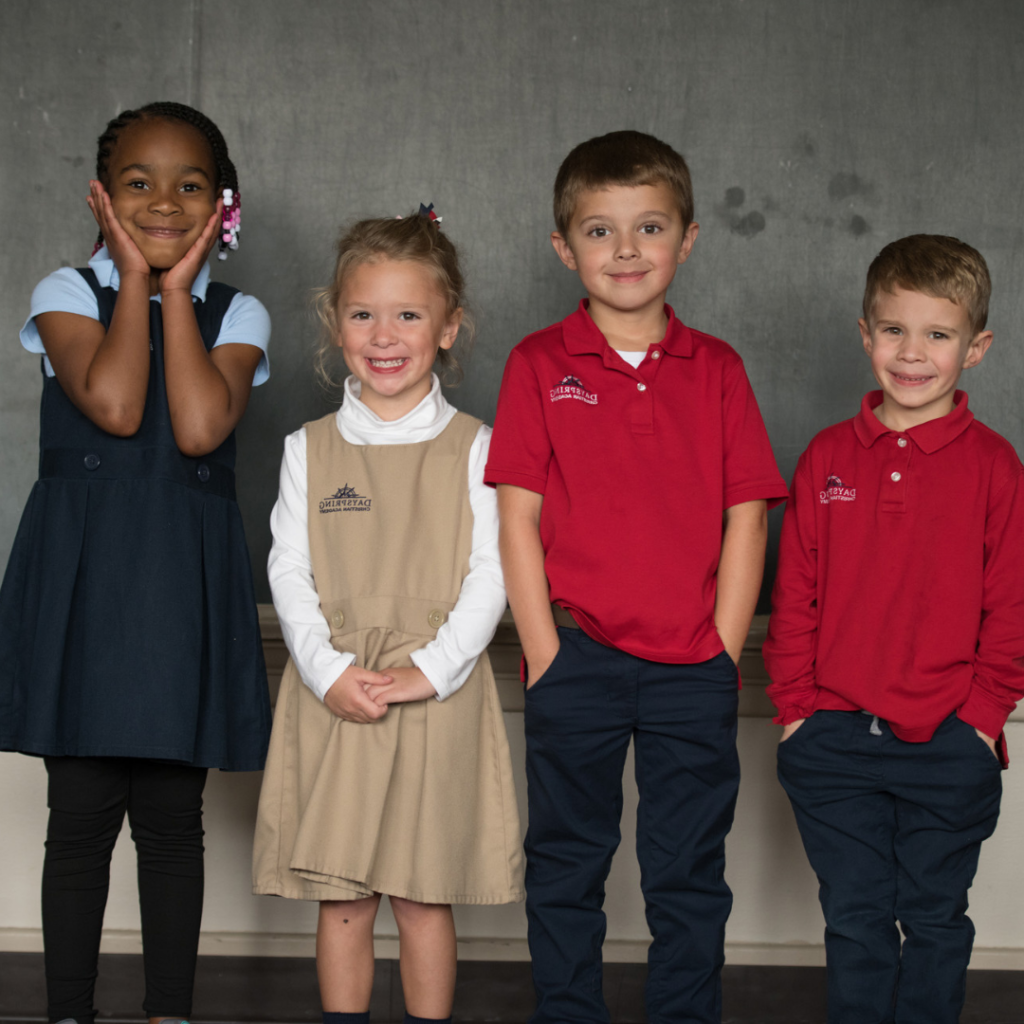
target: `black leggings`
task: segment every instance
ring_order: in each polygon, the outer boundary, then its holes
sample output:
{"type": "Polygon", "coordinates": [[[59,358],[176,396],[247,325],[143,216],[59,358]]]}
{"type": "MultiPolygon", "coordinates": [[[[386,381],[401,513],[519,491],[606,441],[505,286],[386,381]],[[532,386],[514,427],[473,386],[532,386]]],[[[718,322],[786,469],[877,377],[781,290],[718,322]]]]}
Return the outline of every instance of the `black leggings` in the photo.
{"type": "Polygon", "coordinates": [[[147,1016],[189,1017],[190,1012],[203,899],[202,795],[207,769],[140,759],[47,757],[49,818],[42,886],[42,909],[49,1020],[54,1022],[73,1017],[79,1024],[92,1024],[96,1014],[93,999],[103,918],[108,893],[111,853],[127,812],[137,856],[146,992],[143,1008],[147,1016]]]}

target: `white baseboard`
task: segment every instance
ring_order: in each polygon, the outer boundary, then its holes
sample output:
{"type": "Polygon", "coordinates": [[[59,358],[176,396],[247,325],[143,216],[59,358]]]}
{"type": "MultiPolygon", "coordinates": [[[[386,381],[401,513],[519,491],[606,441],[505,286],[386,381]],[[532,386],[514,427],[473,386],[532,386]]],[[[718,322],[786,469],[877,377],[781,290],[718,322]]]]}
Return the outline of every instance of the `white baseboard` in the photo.
{"type": "MultiPolygon", "coordinates": [[[[206,932],[200,937],[200,955],[298,957],[313,957],[315,953],[315,937],[311,934],[275,934],[206,932]]],[[[726,943],[726,963],[734,965],[782,966],[825,966],[825,953],[822,945],[797,944],[726,943]]],[[[470,961],[527,961],[529,957],[526,940],[481,938],[458,940],[458,959],[470,961]]],[[[991,948],[975,947],[971,963],[971,969],[1024,970],[1024,948],[991,948]]],[[[0,928],[0,952],[43,952],[42,933],[40,929],[0,928]]],[[[604,960],[611,963],[641,963],[646,961],[647,942],[609,940],[604,943],[604,960]]],[[[107,953],[138,954],[142,952],[141,933],[129,930],[104,930],[100,952],[107,953]]],[[[380,936],[375,939],[375,955],[381,959],[398,959],[398,941],[396,937],[380,936]]]]}

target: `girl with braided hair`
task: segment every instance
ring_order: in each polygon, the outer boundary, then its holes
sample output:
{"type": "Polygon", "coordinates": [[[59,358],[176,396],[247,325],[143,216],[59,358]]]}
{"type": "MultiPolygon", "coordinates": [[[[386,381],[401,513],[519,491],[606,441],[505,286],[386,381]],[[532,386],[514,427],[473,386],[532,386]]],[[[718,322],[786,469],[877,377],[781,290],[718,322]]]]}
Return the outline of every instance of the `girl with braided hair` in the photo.
{"type": "Polygon", "coordinates": [[[87,202],[100,229],[100,243],[87,268],[58,270],[38,284],[20,341],[43,358],[40,470],[16,536],[0,595],[0,748],[45,757],[50,812],[43,875],[43,929],[50,1020],[92,1024],[94,984],[112,849],[127,811],[137,855],[146,981],[145,1010],[152,1022],[184,1019],[190,1012],[203,894],[202,793],[208,769],[257,770],[264,765],[270,713],[249,561],[234,489],[235,428],[246,407],[251,387],[267,378],[268,316],[258,300],[209,279],[208,257],[215,246],[237,247],[238,182],[221,133],[206,116],[182,104],[156,103],[118,115],[100,138],[96,172],[87,202]]]}

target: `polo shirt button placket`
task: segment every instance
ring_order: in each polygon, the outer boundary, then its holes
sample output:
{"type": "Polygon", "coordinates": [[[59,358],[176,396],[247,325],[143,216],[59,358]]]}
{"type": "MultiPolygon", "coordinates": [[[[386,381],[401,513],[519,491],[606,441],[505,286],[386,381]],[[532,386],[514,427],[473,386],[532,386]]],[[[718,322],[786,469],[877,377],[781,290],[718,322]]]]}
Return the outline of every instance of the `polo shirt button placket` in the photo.
{"type": "Polygon", "coordinates": [[[907,476],[911,453],[907,438],[898,435],[895,439],[898,451],[900,468],[893,468],[892,462],[885,472],[882,483],[881,496],[881,507],[883,511],[896,512],[905,512],[907,476]]]}
{"type": "Polygon", "coordinates": [[[631,427],[634,433],[649,434],[654,433],[653,418],[653,393],[645,381],[636,381],[636,388],[641,405],[635,407],[631,423],[631,427]]]}

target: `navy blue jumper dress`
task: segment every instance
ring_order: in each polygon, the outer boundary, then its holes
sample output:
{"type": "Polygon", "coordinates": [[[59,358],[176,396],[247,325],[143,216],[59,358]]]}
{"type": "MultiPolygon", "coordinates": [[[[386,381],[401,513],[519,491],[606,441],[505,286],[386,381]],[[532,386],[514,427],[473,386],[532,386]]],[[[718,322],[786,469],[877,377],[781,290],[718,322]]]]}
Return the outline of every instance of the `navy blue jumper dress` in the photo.
{"type": "MultiPolygon", "coordinates": [[[[234,771],[263,768],[271,716],[249,557],[234,488],[235,435],[201,459],[184,456],[174,442],[165,385],[161,304],[150,300],[150,374],[143,422],[135,435],[123,439],[104,432],[71,403],[55,377],[45,377],[41,409],[39,477],[32,490],[15,539],[0,594],[0,748],[34,755],[150,758],[234,771]]],[[[205,299],[193,305],[204,344],[210,351],[236,289],[211,282],[205,299]]],[[[100,322],[109,327],[117,292],[100,286],[90,268],[80,272],[98,297],[100,322]]]]}

